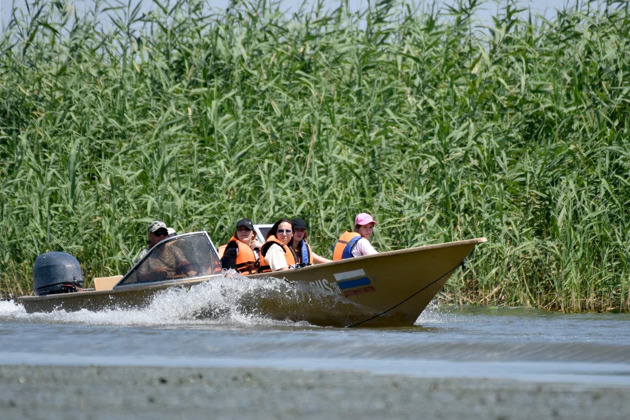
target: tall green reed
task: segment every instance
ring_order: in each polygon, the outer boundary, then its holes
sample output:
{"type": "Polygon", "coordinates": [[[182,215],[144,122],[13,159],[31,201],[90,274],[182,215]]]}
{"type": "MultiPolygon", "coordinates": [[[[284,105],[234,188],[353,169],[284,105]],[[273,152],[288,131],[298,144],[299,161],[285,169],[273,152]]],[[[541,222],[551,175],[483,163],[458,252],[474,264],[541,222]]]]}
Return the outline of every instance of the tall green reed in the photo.
{"type": "Polygon", "coordinates": [[[0,288],[5,297],[29,292],[32,262],[38,253],[64,249],[80,258],[86,277],[123,273],[144,244],[149,221],[161,218],[181,231],[207,230],[218,244],[228,240],[237,219],[247,215],[257,222],[271,222],[283,216],[301,216],[309,222],[314,249],[328,257],[338,234],[351,227],[355,213],[369,210],[381,223],[373,240],[381,251],[484,235],[490,241],[476,250],[465,272],[452,277],[441,296],[445,302],[527,305],[564,311],[630,309],[629,225],[630,173],[627,86],[629,59],[627,4],[610,1],[598,10],[589,2],[561,12],[551,21],[527,15],[510,2],[485,24],[475,19],[480,2],[463,0],[444,10],[432,5],[371,2],[364,11],[352,12],[343,5],[330,11],[317,1],[287,15],[273,1],[238,1],[220,11],[199,0],[154,1],[151,13],[124,2],[99,2],[82,16],[63,3],[34,2],[27,16],[16,14],[0,40],[0,161],[0,288]]]}

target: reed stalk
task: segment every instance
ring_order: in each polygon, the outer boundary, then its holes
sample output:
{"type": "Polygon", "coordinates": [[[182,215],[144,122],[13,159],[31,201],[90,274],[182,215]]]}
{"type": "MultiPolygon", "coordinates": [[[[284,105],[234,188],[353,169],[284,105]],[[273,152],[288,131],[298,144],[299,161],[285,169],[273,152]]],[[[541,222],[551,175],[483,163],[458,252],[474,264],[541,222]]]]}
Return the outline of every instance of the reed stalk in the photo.
{"type": "Polygon", "coordinates": [[[153,219],[162,219],[181,232],[207,230],[217,244],[227,241],[241,216],[263,223],[298,215],[309,222],[311,241],[316,252],[330,257],[335,238],[351,226],[355,213],[368,210],[380,223],[373,238],[380,251],[482,236],[490,240],[472,254],[466,271],[451,278],[442,295],[444,302],[522,305],[566,311],[628,311],[630,307],[630,150],[629,141],[630,20],[626,1],[580,2],[547,21],[504,2],[492,19],[482,22],[475,16],[482,3],[462,0],[447,9],[429,5],[371,1],[366,9],[355,13],[342,4],[333,10],[316,1],[288,14],[275,1],[235,1],[224,11],[200,0],[153,0],[151,11],[119,1],[96,1],[92,9],[80,13],[67,2],[34,1],[23,11],[16,11],[0,36],[0,278],[0,292],[5,299],[30,292],[33,262],[39,253],[56,250],[69,251],[81,261],[85,278],[124,273],[145,243],[146,228],[153,219]]]}

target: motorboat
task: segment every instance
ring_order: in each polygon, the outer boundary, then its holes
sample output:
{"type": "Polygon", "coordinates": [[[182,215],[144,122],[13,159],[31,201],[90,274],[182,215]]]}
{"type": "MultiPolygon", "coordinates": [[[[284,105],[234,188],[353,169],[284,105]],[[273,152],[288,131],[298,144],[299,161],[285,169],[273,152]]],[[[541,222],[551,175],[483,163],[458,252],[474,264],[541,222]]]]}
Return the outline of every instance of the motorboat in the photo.
{"type": "MultiPolygon", "coordinates": [[[[17,299],[29,313],[63,310],[67,311],[141,308],[150,305],[159,294],[173,288],[194,288],[206,282],[223,281],[245,282],[253,280],[280,279],[287,293],[262,293],[245,295],[241,304],[248,311],[274,319],[298,322],[304,321],[314,325],[341,327],[392,327],[411,326],[453,273],[460,267],[476,245],[486,242],[485,237],[398,250],[268,273],[260,273],[243,276],[231,270],[223,270],[215,247],[207,232],[193,232],[166,238],[158,244],[124,276],[93,278],[92,288],[82,288],[83,280],[75,258],[68,254],[60,253],[41,254],[36,261],[34,272],[34,284],[35,296],[23,296],[17,299]]],[[[214,316],[210,301],[207,309],[199,312],[198,317],[214,316]]]]}

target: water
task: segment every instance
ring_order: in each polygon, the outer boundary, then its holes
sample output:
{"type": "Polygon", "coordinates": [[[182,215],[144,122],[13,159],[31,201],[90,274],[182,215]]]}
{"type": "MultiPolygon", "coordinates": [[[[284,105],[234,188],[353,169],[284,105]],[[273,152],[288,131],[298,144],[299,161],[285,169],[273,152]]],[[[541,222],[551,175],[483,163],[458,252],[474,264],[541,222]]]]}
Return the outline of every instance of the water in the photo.
{"type": "Polygon", "coordinates": [[[590,314],[568,315],[521,308],[494,308],[429,306],[412,327],[385,329],[343,329],[318,327],[303,323],[281,322],[240,312],[235,294],[213,294],[211,286],[203,286],[195,290],[171,292],[162,295],[149,308],[142,310],[83,311],[71,313],[61,311],[45,314],[27,314],[22,306],[12,301],[0,301],[0,364],[94,365],[189,367],[267,367],[284,369],[366,371],[378,374],[399,374],[415,376],[511,379],[523,381],[592,383],[630,387],[630,316],[626,314],[590,314]],[[223,309],[214,319],[197,319],[190,314],[209,302],[223,309]]]}

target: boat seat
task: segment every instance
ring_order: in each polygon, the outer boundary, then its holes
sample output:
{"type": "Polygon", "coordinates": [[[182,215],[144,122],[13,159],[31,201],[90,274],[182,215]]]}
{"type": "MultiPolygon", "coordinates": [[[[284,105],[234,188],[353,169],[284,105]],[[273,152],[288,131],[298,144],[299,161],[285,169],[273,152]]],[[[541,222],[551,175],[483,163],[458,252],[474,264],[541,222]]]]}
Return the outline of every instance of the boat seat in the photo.
{"type": "Polygon", "coordinates": [[[123,275],[114,275],[116,276],[102,277],[97,277],[93,279],[93,284],[96,291],[112,290],[115,285],[122,279],[123,275]]]}

